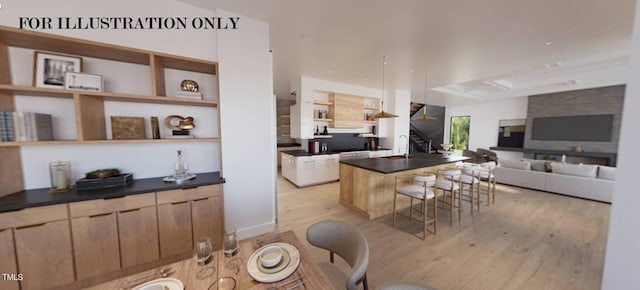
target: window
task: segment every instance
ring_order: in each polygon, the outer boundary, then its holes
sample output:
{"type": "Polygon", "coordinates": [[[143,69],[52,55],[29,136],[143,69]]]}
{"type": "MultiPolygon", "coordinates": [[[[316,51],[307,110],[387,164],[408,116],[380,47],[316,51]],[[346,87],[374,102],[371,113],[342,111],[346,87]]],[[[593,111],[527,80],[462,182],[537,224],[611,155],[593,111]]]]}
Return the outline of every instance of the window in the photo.
{"type": "Polygon", "coordinates": [[[451,117],[450,140],[454,150],[468,150],[469,140],[470,116],[455,116],[451,117]]]}

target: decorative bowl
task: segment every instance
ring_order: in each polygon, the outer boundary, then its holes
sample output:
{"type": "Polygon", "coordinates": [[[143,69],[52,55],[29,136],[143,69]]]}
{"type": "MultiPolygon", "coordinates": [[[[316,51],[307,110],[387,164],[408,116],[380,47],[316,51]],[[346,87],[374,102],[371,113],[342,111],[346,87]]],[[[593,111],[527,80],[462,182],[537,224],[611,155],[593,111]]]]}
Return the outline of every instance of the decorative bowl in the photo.
{"type": "Polygon", "coordinates": [[[454,146],[451,144],[441,144],[442,148],[446,151],[448,151],[454,146]]]}
{"type": "Polygon", "coordinates": [[[262,265],[267,268],[273,267],[277,265],[282,259],[282,250],[283,249],[278,246],[268,246],[261,252],[259,258],[262,265]]]}

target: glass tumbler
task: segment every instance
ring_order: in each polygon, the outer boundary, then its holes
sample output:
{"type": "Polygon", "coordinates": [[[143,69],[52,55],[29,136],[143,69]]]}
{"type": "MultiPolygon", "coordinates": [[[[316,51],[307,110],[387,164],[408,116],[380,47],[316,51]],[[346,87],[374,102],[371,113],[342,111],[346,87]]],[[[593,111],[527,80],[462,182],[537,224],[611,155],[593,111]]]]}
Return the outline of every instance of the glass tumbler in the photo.
{"type": "Polygon", "coordinates": [[[225,232],[224,247],[224,255],[228,257],[233,256],[238,253],[238,238],[237,233],[235,229],[229,229],[225,232]]]}

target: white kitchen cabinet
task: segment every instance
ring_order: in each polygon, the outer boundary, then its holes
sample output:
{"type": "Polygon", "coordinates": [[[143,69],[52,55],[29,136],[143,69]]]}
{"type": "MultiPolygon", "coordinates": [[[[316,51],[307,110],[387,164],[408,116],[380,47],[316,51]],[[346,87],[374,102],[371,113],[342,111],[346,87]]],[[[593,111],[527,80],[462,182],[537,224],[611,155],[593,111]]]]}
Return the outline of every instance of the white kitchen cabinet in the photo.
{"type": "Polygon", "coordinates": [[[297,157],[284,153],[282,155],[282,175],[297,186],[302,187],[339,180],[339,154],[333,154],[306,156],[301,156],[297,157]]]}
{"type": "Polygon", "coordinates": [[[334,154],[330,155],[325,155],[325,157],[321,165],[319,165],[325,168],[322,170],[323,174],[323,179],[329,181],[338,180],[339,178],[339,154],[334,154]]]}
{"type": "Polygon", "coordinates": [[[286,153],[282,153],[281,156],[281,172],[283,177],[288,180],[295,184],[297,179],[297,174],[295,167],[296,167],[295,163],[296,159],[295,157],[286,153]]]}
{"type": "Polygon", "coordinates": [[[370,151],[369,154],[369,158],[374,158],[391,156],[392,154],[392,150],[378,150],[374,151],[370,151]]]}

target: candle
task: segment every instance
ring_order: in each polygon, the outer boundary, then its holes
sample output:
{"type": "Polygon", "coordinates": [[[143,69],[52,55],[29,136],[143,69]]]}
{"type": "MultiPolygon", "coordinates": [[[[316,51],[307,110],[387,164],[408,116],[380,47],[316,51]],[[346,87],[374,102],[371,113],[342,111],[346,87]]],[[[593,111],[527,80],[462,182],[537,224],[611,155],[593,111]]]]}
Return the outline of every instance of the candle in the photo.
{"type": "Polygon", "coordinates": [[[56,176],[57,183],[56,181],[56,189],[63,190],[61,189],[65,189],[68,187],[67,183],[67,179],[65,171],[62,169],[57,169],[56,174],[57,178],[56,176]]]}

